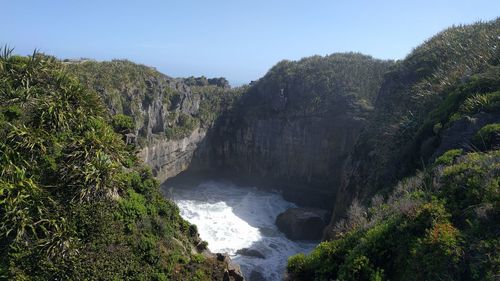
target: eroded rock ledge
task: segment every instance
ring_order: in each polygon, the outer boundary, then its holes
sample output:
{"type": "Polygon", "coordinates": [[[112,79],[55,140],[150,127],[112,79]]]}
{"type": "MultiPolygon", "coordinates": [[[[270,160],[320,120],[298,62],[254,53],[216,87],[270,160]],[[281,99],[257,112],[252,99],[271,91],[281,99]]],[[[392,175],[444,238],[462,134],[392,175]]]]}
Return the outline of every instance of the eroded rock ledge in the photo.
{"type": "Polygon", "coordinates": [[[169,140],[163,137],[152,137],[146,146],[140,150],[139,157],[147,164],[151,167],[155,176],[160,182],[177,175],[188,168],[192,161],[195,150],[196,150],[205,137],[206,133],[205,129],[197,128],[189,136],[178,140],[169,140]]]}

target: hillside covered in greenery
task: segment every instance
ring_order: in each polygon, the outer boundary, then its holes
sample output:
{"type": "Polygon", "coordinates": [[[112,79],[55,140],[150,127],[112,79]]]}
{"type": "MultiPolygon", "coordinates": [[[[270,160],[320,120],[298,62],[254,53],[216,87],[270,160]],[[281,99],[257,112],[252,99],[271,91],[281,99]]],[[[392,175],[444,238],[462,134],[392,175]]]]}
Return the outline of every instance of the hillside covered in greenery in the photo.
{"type": "Polygon", "coordinates": [[[162,181],[177,175],[187,169],[194,160],[196,151],[203,145],[205,136],[221,113],[231,107],[241,94],[243,88],[232,89],[224,78],[191,77],[187,78],[173,78],[159,72],[154,68],[124,60],[116,60],[99,62],[92,60],[68,60],[63,62],[67,70],[89,88],[93,89],[103,100],[109,114],[113,115],[117,123],[129,123],[128,129],[122,131],[129,135],[129,141],[135,144],[139,149],[138,157],[151,167],[153,174],[158,180],[162,181]]]}
{"type": "MultiPolygon", "coordinates": [[[[498,43],[500,20],[450,28],[434,36],[418,47],[403,60],[398,62],[393,69],[385,75],[384,81],[378,93],[373,114],[355,146],[348,166],[356,177],[350,177],[343,190],[339,190],[338,209],[346,209],[343,203],[348,202],[341,194],[359,194],[367,198],[382,189],[389,190],[402,177],[410,175],[423,165],[431,164],[438,149],[443,153],[439,147],[445,140],[446,130],[462,118],[485,118],[474,115],[482,112],[495,111],[494,107],[498,88],[498,66],[500,58],[498,43]],[[473,109],[466,109],[464,102],[476,105],[473,109]]],[[[462,142],[470,142],[469,136],[463,136],[462,142]]]]}
{"type": "Polygon", "coordinates": [[[326,231],[327,240],[319,245],[311,254],[294,256],[289,259],[288,270],[291,280],[497,280],[500,272],[500,153],[500,53],[498,49],[498,39],[500,35],[500,19],[490,22],[450,28],[438,34],[414,50],[405,60],[398,62],[385,77],[376,101],[373,115],[360,137],[346,166],[344,183],[337,193],[331,227],[326,231]]]}
{"type": "Polygon", "coordinates": [[[7,280],[205,280],[222,279],[225,264],[217,260],[198,253],[207,246],[199,239],[196,228],[182,219],[174,203],[163,198],[150,171],[136,158],[133,145],[124,145],[123,128],[134,126],[127,118],[124,122],[113,122],[99,96],[65,71],[65,67],[54,58],[36,53],[29,57],[12,56],[11,50],[3,49],[0,60],[0,279],[7,280]]]}
{"type": "Polygon", "coordinates": [[[462,155],[462,151],[451,150],[442,156],[427,170],[399,182],[394,191],[385,198],[379,195],[372,198],[372,202],[365,207],[356,202],[349,208],[347,218],[338,222],[332,232],[333,237],[331,241],[322,242],[311,254],[294,256],[289,259],[288,270],[292,280],[496,280],[500,267],[499,259],[500,207],[499,181],[500,177],[500,154],[498,150],[486,152],[475,152],[462,155]]]}

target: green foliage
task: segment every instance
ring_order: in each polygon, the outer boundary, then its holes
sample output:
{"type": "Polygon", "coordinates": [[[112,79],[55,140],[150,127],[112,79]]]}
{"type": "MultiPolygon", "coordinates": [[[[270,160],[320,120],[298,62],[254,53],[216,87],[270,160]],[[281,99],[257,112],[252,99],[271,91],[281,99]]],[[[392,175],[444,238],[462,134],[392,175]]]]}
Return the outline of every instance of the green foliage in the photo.
{"type": "Polygon", "coordinates": [[[331,232],[332,241],[324,242],[309,255],[289,259],[288,271],[298,280],[366,280],[377,279],[400,280],[493,280],[499,267],[498,254],[494,249],[500,245],[498,237],[499,193],[498,151],[494,150],[498,141],[498,124],[489,124],[479,131],[473,140],[475,147],[488,151],[484,153],[466,153],[468,147],[448,151],[436,159],[425,171],[401,181],[393,188],[386,187],[404,174],[412,173],[433,155],[443,132],[459,119],[473,117],[480,113],[498,113],[498,91],[500,87],[500,67],[497,53],[491,52],[492,41],[497,35],[498,20],[488,23],[450,29],[433,38],[396,66],[395,70],[386,75],[387,85],[382,87],[379,105],[371,122],[361,137],[353,155],[354,163],[362,163],[350,186],[362,198],[379,190],[393,190],[392,194],[382,191],[388,198],[367,208],[352,204],[346,219],[338,222],[331,232]]]}
{"type": "Polygon", "coordinates": [[[231,90],[228,83],[224,78],[208,79],[204,77],[198,78],[174,79],[164,75],[152,68],[123,60],[113,60],[109,62],[98,62],[90,60],[68,61],[65,65],[69,72],[75,75],[87,86],[94,89],[102,98],[109,109],[114,115],[112,124],[116,131],[123,134],[138,130],[138,146],[144,146],[149,133],[157,134],[173,140],[181,139],[188,136],[199,127],[207,128],[229,107],[240,94],[240,90],[231,90]],[[150,105],[157,111],[158,116],[166,116],[165,124],[149,130],[149,109],[150,105]],[[163,111],[159,111],[157,102],[161,102],[163,106],[163,111]],[[197,108],[199,103],[199,109],[193,112],[193,108],[197,108]],[[132,119],[126,119],[125,115],[132,119]]]}
{"type": "MultiPolygon", "coordinates": [[[[363,224],[346,222],[334,229],[333,240],[321,243],[310,255],[299,254],[290,258],[288,264],[288,270],[294,280],[493,280],[499,267],[498,258],[495,248],[500,246],[498,219],[500,218],[500,186],[500,155],[498,151],[492,151],[485,153],[471,153],[458,157],[463,152],[455,150],[446,153],[436,161],[440,163],[432,169],[400,182],[393,192],[385,201],[373,203],[371,207],[364,209],[365,219],[363,224]],[[345,225],[355,225],[346,230],[345,225]]],[[[347,220],[358,220],[355,215],[347,220]]]]}
{"type": "Polygon", "coordinates": [[[492,149],[496,149],[500,148],[500,123],[496,123],[492,124],[489,124],[483,127],[478,131],[473,140],[477,147],[483,149],[487,150],[492,149]]]}
{"type": "Polygon", "coordinates": [[[500,91],[498,91],[493,93],[477,94],[467,98],[463,103],[460,108],[460,110],[462,113],[471,115],[476,113],[485,112],[494,112],[500,110],[500,91]]]}
{"type": "MultiPolygon", "coordinates": [[[[157,98],[161,95],[166,84],[163,80],[163,75],[153,68],[138,64],[125,60],[114,60],[106,62],[99,62],[91,60],[76,61],[68,62],[64,64],[67,71],[75,76],[87,87],[95,90],[103,100],[107,107],[114,116],[120,114],[130,116],[134,122],[133,126],[126,120],[120,125],[126,125],[125,128],[141,129],[143,126],[147,126],[147,116],[143,113],[152,103],[157,98]]],[[[142,138],[146,135],[138,135],[142,138]]],[[[145,134],[141,130],[140,133],[145,134]]]]}
{"type": "MultiPolygon", "coordinates": [[[[150,170],[140,166],[134,153],[126,147],[119,134],[135,128],[132,119],[124,115],[107,116],[100,97],[67,74],[63,66],[53,58],[35,52],[31,57],[10,56],[10,50],[4,50],[0,60],[0,267],[0,280],[188,280],[198,276],[212,276],[213,272],[222,272],[220,266],[191,253],[191,248],[200,242],[195,228],[181,218],[178,209],[173,202],[164,199],[150,170]]],[[[114,87],[124,81],[111,79],[111,83],[114,87]]],[[[183,125],[190,126],[190,120],[182,119],[183,125]]]]}
{"type": "MultiPolygon", "coordinates": [[[[360,174],[350,181],[347,189],[361,192],[360,196],[364,199],[378,191],[394,185],[396,181],[411,174],[433,159],[435,150],[440,144],[443,133],[456,121],[462,118],[473,117],[480,112],[493,113],[498,112],[498,92],[500,88],[500,60],[499,53],[496,49],[500,19],[487,22],[480,22],[476,24],[452,27],[434,36],[418,47],[403,60],[398,62],[384,77],[384,82],[380,88],[374,113],[369,119],[368,124],[360,137],[352,156],[352,163],[360,163],[360,174]]],[[[345,200],[339,196],[339,207],[345,200]]],[[[462,140],[469,145],[471,140],[462,140]]]]}
{"type": "Polygon", "coordinates": [[[167,128],[165,132],[165,135],[170,139],[178,139],[186,137],[190,135],[194,129],[198,128],[199,126],[199,119],[194,118],[190,115],[182,113],[180,113],[177,119],[177,122],[172,126],[167,128]]]}
{"type": "Polygon", "coordinates": [[[362,113],[372,109],[372,105],[383,79],[383,75],[393,63],[389,61],[377,60],[371,57],[355,53],[340,53],[323,57],[319,56],[314,56],[295,61],[281,61],[269,70],[266,75],[251,86],[241,103],[243,108],[238,108],[242,115],[262,117],[271,114],[305,115],[312,114],[317,115],[329,112],[337,114],[351,108],[362,113]]]}
{"type": "Polygon", "coordinates": [[[202,94],[203,96],[199,111],[198,118],[202,127],[212,126],[215,121],[222,115],[234,109],[237,102],[241,96],[245,93],[247,89],[246,87],[242,87],[231,89],[224,87],[208,86],[203,87],[195,87],[193,90],[194,92],[202,94]]]}
{"type": "Polygon", "coordinates": [[[118,133],[124,134],[133,132],[135,128],[135,123],[134,123],[132,118],[129,116],[122,114],[117,114],[112,117],[112,125],[115,131],[118,133]]]}
{"type": "Polygon", "coordinates": [[[20,108],[16,106],[8,106],[4,108],[2,113],[5,117],[7,121],[11,122],[17,119],[21,116],[22,112],[20,108]]]}
{"type": "Polygon", "coordinates": [[[138,219],[144,217],[147,213],[147,209],[145,204],[147,200],[142,195],[137,193],[133,190],[129,188],[127,198],[121,200],[120,203],[121,210],[121,214],[124,218],[129,219],[133,222],[138,219]]]}
{"type": "Polygon", "coordinates": [[[463,154],[463,149],[453,149],[446,152],[435,160],[435,165],[448,165],[452,164],[456,157],[457,157],[463,154]]]}

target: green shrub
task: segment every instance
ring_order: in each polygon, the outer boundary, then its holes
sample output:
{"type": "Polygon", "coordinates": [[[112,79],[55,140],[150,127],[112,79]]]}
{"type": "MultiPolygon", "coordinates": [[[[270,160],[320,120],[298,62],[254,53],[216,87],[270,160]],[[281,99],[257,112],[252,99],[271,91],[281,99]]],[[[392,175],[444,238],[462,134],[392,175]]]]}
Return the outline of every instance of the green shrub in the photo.
{"type": "Polygon", "coordinates": [[[112,123],[114,130],[118,133],[123,134],[133,132],[135,129],[135,125],[133,120],[132,117],[124,115],[125,114],[117,114],[112,117],[112,123]]]}
{"type": "Polygon", "coordinates": [[[473,141],[476,146],[484,150],[495,149],[500,148],[500,123],[493,124],[489,124],[481,128],[474,137],[473,141]]]}
{"type": "Polygon", "coordinates": [[[143,235],[140,239],[138,245],[138,250],[140,255],[142,255],[144,260],[151,264],[156,264],[159,260],[159,255],[157,251],[157,241],[155,237],[148,235],[143,235]]]}
{"type": "Polygon", "coordinates": [[[488,154],[478,153],[470,153],[461,161],[453,165],[447,166],[443,171],[443,175],[440,180],[442,185],[439,191],[440,196],[447,199],[447,207],[452,213],[458,216],[463,216],[469,214],[463,212],[472,206],[476,206],[484,204],[493,204],[500,199],[499,191],[498,172],[500,169],[497,164],[500,159],[500,154],[497,150],[488,154]]]}
{"type": "Polygon", "coordinates": [[[300,274],[303,272],[306,272],[306,257],[304,254],[300,253],[295,255],[288,258],[288,262],[287,267],[288,272],[298,279],[302,279],[304,274],[300,274]]]}
{"type": "Polygon", "coordinates": [[[365,208],[365,223],[363,227],[355,227],[337,234],[331,241],[322,242],[308,255],[300,254],[289,258],[287,269],[293,280],[490,280],[499,269],[494,248],[500,245],[497,221],[500,217],[499,200],[500,151],[492,151],[485,153],[466,153],[456,150],[445,153],[433,167],[413,177],[402,181],[385,202],[376,202],[369,208],[365,208]]]}
{"type": "Polygon", "coordinates": [[[460,108],[460,112],[467,114],[472,115],[476,113],[483,112],[495,112],[500,110],[500,91],[496,91],[498,92],[480,94],[476,94],[469,97],[464,101],[460,108]]]}
{"type": "MultiPolygon", "coordinates": [[[[113,128],[122,133],[133,128],[131,119],[123,115],[108,116],[98,95],[66,73],[65,67],[54,58],[35,53],[29,57],[12,56],[10,50],[0,51],[0,280],[191,280],[198,269],[209,277],[224,271],[211,260],[203,260],[198,256],[191,257],[190,247],[195,246],[196,229],[181,218],[177,206],[163,197],[150,169],[141,167],[133,149],[127,147],[113,128]]],[[[123,61],[113,61],[101,67],[95,61],[78,64],[88,70],[89,77],[83,78],[99,90],[125,86],[147,87],[143,74],[155,76],[158,72],[123,61]]],[[[114,103],[121,103],[117,89],[108,92],[114,103]]],[[[183,120],[185,126],[189,126],[190,120],[183,120]]]]}
{"type": "Polygon", "coordinates": [[[127,196],[119,201],[121,209],[125,220],[129,220],[134,221],[146,215],[147,214],[146,199],[140,194],[131,189],[127,189],[127,196]]]}
{"type": "Polygon", "coordinates": [[[17,119],[22,115],[22,111],[19,107],[15,106],[6,106],[2,111],[3,116],[5,116],[5,119],[10,122],[11,122],[17,119]]]}
{"type": "Polygon", "coordinates": [[[200,121],[192,116],[181,112],[178,116],[177,121],[174,125],[165,129],[165,134],[168,139],[180,139],[189,136],[195,128],[196,129],[200,124],[200,121]]]}
{"type": "Polygon", "coordinates": [[[195,263],[202,263],[205,259],[204,255],[202,254],[196,254],[192,256],[192,261],[195,263]]]}
{"type": "Polygon", "coordinates": [[[451,165],[457,157],[463,154],[463,149],[453,149],[447,151],[442,155],[437,158],[434,163],[434,165],[451,165]]]}
{"type": "Polygon", "coordinates": [[[461,272],[460,263],[460,259],[463,253],[463,249],[460,245],[459,231],[452,225],[448,222],[443,223],[435,223],[432,227],[427,229],[424,238],[419,240],[412,250],[413,257],[411,262],[414,268],[411,279],[416,280],[457,280],[461,272]]]}

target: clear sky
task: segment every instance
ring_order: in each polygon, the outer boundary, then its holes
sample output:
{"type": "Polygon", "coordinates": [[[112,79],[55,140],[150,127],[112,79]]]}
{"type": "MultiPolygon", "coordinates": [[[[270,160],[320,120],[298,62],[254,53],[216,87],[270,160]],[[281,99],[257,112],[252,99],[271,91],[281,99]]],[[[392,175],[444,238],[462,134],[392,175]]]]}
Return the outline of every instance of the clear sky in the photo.
{"type": "Polygon", "coordinates": [[[101,60],[124,58],[155,67],[164,73],[175,77],[204,75],[209,77],[224,76],[234,84],[245,83],[259,78],[274,64],[283,59],[295,59],[316,54],[323,55],[338,52],[352,51],[361,52],[379,58],[401,59],[425,40],[441,30],[453,24],[471,23],[480,20],[490,20],[500,16],[500,0],[354,0],[336,1],[254,0],[250,1],[230,0],[180,0],[176,1],[160,0],[115,0],[31,0],[2,0],[2,23],[0,27],[0,44],[15,47],[15,52],[24,55],[32,52],[34,48],[61,58],[75,58],[86,57],[101,60]]]}

